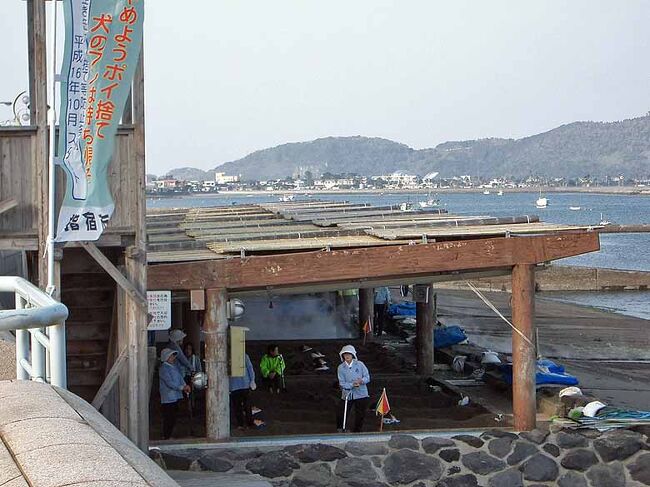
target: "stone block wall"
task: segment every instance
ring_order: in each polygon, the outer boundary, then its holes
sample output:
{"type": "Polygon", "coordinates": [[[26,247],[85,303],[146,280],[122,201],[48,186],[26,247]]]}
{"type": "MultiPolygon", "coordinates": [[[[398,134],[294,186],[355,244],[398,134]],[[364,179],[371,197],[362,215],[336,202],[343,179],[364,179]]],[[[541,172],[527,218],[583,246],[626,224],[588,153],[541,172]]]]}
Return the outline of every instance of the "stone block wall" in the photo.
{"type": "Polygon", "coordinates": [[[518,434],[497,430],[486,431],[479,436],[460,434],[451,438],[435,437],[418,438],[408,435],[395,435],[384,441],[356,441],[303,444],[271,448],[243,448],[231,447],[184,449],[167,448],[153,453],[154,458],[165,468],[256,474],[268,479],[271,485],[281,487],[333,486],[348,487],[428,486],[443,487],[515,487],[519,486],[610,487],[650,485],[650,444],[647,431],[615,430],[601,434],[594,430],[577,431],[553,428],[518,434]]]}

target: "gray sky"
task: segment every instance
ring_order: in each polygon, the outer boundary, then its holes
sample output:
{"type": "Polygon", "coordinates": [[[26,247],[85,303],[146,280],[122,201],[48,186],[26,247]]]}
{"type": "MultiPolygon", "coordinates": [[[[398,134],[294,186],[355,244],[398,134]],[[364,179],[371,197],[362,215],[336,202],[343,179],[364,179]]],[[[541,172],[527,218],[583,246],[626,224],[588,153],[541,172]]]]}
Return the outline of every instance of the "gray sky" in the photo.
{"type": "MultiPolygon", "coordinates": [[[[206,169],[269,146],[333,135],[361,135],[386,137],[417,148],[430,147],[445,141],[487,137],[519,137],[535,134],[575,120],[611,121],[643,115],[650,109],[650,30],[646,25],[650,15],[650,2],[642,0],[581,1],[335,0],[195,0],[188,2],[157,0],[148,2],[145,29],[148,172],[160,174],[171,168],[189,165],[206,169]]],[[[23,0],[1,0],[0,99],[7,100],[27,86],[23,0]]],[[[0,119],[8,118],[5,107],[0,107],[0,119]]]]}

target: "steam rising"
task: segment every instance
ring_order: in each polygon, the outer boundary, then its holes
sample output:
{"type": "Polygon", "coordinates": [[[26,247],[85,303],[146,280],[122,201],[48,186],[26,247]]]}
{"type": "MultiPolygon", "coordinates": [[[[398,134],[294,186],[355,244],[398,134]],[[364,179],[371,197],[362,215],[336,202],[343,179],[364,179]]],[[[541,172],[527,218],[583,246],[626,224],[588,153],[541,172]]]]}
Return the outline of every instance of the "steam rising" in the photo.
{"type": "Polygon", "coordinates": [[[235,325],[248,327],[250,331],[246,333],[246,338],[250,340],[290,340],[356,338],[359,333],[356,321],[356,316],[352,316],[351,311],[356,313],[356,304],[346,307],[339,301],[337,306],[336,293],[322,293],[324,294],[301,295],[247,297],[243,299],[245,304],[245,312],[242,318],[235,325]],[[272,308],[268,305],[272,301],[272,308]]]}

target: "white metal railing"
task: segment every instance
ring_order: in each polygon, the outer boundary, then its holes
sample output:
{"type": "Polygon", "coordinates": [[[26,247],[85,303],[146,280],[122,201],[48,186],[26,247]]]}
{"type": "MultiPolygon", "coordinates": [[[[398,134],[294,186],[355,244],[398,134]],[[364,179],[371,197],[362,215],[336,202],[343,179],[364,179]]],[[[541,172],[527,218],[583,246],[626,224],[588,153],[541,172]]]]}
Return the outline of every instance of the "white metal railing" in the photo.
{"type": "Polygon", "coordinates": [[[16,368],[17,378],[21,380],[35,380],[48,383],[63,388],[67,388],[66,371],[66,354],[65,321],[68,316],[68,308],[23,278],[8,276],[0,276],[0,292],[6,292],[15,294],[15,309],[0,311],[0,331],[14,331],[16,338],[16,368]]]}

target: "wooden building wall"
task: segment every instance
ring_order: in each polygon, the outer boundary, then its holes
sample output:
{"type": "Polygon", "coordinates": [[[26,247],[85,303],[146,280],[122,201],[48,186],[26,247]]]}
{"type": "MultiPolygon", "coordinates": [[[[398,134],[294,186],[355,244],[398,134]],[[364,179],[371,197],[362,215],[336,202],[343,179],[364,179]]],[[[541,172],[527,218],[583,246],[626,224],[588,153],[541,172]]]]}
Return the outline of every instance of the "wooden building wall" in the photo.
{"type": "MultiPolygon", "coordinates": [[[[12,234],[38,235],[38,209],[35,203],[38,199],[36,195],[38,190],[37,179],[38,169],[36,164],[35,149],[36,128],[32,127],[0,127],[0,201],[14,197],[18,202],[18,207],[0,215],[0,239],[3,235],[12,234]]],[[[133,234],[138,217],[134,210],[140,189],[137,176],[138,172],[133,142],[135,129],[131,126],[123,126],[117,131],[115,155],[108,169],[111,191],[116,208],[106,232],[125,234],[133,234]]],[[[61,168],[57,168],[57,199],[60,206],[65,188],[65,171],[61,168]]]]}

